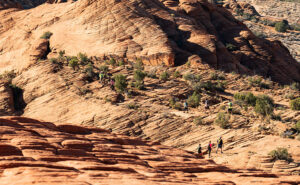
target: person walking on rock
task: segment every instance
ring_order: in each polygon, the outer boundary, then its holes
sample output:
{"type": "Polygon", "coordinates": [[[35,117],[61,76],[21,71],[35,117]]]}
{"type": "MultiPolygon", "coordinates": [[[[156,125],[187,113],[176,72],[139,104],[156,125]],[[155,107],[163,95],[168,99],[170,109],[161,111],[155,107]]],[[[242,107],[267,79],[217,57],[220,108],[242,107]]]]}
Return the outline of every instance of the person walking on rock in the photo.
{"type": "Polygon", "coordinates": [[[233,105],[231,101],[228,103],[228,113],[232,114],[230,113],[232,113],[232,109],[234,109],[232,107],[233,105]]]}
{"type": "Polygon", "coordinates": [[[209,141],[208,148],[208,153],[210,159],[211,156],[212,146],[211,141],[209,141]]]}
{"type": "Polygon", "coordinates": [[[200,143],[197,149],[199,158],[200,156],[201,158],[203,154],[202,153],[202,148],[200,143]]]}
{"type": "Polygon", "coordinates": [[[223,153],[222,149],[223,147],[223,141],[221,136],[217,141],[217,148],[216,152],[217,154],[219,147],[221,149],[221,153],[223,153]]]}
{"type": "Polygon", "coordinates": [[[185,111],[188,112],[188,104],[186,100],[183,105],[184,107],[184,113],[185,111]]]}
{"type": "Polygon", "coordinates": [[[206,98],[205,103],[205,109],[209,109],[208,100],[206,98]]]}
{"type": "Polygon", "coordinates": [[[111,90],[115,90],[114,89],[115,82],[113,78],[110,80],[110,86],[111,90]]]}
{"type": "Polygon", "coordinates": [[[104,79],[104,73],[102,72],[101,71],[99,75],[100,83],[103,83],[104,79]]]}

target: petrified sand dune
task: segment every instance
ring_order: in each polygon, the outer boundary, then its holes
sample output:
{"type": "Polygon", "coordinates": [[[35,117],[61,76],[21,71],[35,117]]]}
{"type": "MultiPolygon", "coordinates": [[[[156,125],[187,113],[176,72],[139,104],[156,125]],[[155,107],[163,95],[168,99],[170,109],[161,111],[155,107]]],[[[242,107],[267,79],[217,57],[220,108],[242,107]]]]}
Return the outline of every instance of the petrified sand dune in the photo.
{"type": "Polygon", "coordinates": [[[103,129],[82,127],[65,124],[55,124],[47,122],[43,122],[23,117],[1,117],[0,122],[1,141],[0,148],[0,167],[1,171],[0,184],[41,184],[45,185],[52,184],[100,184],[183,184],[250,184],[254,183],[259,184],[296,184],[300,182],[299,176],[279,176],[262,172],[257,170],[232,170],[224,166],[216,165],[212,160],[199,159],[193,153],[182,150],[170,148],[159,144],[123,135],[113,134],[103,129]]]}
{"type": "Polygon", "coordinates": [[[256,73],[284,83],[289,83],[293,81],[300,81],[300,65],[290,55],[288,50],[278,41],[269,41],[257,38],[247,27],[237,20],[225,9],[200,0],[163,1],[137,0],[118,1],[112,0],[84,0],[74,3],[52,4],[44,4],[32,9],[19,11],[11,9],[1,11],[0,30],[0,57],[2,69],[23,69],[40,58],[39,47],[42,42],[39,38],[46,30],[53,33],[46,53],[41,53],[47,57],[48,52],[54,53],[60,50],[65,50],[68,55],[75,55],[80,52],[84,52],[91,56],[115,55],[134,60],[140,57],[146,65],[165,65],[170,66],[183,64],[194,56],[193,65],[208,64],[217,69],[232,70],[243,73],[256,73]]]}

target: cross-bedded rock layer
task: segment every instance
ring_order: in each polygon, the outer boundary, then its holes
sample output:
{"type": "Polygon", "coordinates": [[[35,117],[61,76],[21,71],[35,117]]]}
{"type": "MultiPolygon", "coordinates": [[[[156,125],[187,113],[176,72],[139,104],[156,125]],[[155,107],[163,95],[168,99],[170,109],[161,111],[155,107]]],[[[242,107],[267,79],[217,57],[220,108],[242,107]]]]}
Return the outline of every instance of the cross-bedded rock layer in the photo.
{"type": "Polygon", "coordinates": [[[291,176],[278,176],[255,170],[232,170],[224,166],[216,165],[213,161],[197,158],[193,153],[168,147],[152,142],[117,134],[113,134],[105,130],[97,128],[88,128],[64,124],[55,124],[47,122],[43,122],[23,117],[1,117],[0,122],[1,141],[0,144],[0,184],[41,184],[45,185],[62,183],[75,185],[92,184],[205,184],[250,184],[255,182],[257,184],[295,184],[299,183],[300,178],[291,176]]]}

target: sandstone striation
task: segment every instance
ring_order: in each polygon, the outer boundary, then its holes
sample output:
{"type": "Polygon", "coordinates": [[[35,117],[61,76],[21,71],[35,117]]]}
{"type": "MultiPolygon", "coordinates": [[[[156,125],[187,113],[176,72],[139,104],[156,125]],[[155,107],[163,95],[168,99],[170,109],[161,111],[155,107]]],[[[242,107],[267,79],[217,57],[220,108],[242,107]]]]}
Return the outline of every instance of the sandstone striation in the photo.
{"type": "Polygon", "coordinates": [[[274,174],[266,173],[255,169],[249,170],[233,170],[225,166],[217,165],[211,160],[201,159],[197,158],[194,153],[189,152],[161,145],[158,143],[147,141],[136,138],[118,134],[113,134],[108,131],[98,128],[76,126],[65,124],[57,124],[35,120],[23,117],[0,117],[0,123],[1,141],[0,148],[1,152],[0,157],[1,180],[0,184],[16,184],[14,185],[41,184],[45,185],[62,183],[67,184],[163,184],[248,184],[254,183],[259,184],[296,184],[300,182],[299,176],[281,176],[274,174]]]}
{"type": "Polygon", "coordinates": [[[1,19],[0,24],[1,47],[0,58],[3,68],[11,68],[23,70],[37,60],[31,57],[36,52],[34,45],[44,32],[50,31],[54,34],[50,39],[49,52],[54,51],[65,50],[68,55],[75,55],[81,51],[91,56],[115,55],[133,60],[139,58],[147,65],[162,65],[171,66],[184,64],[192,56],[198,56],[200,65],[207,64],[214,68],[250,74],[259,74],[283,83],[289,83],[300,80],[300,66],[291,56],[288,51],[280,42],[264,40],[256,37],[245,25],[238,21],[225,9],[200,0],[196,1],[185,0],[177,1],[157,1],[141,0],[119,1],[110,0],[100,1],[85,0],[60,4],[43,4],[35,8],[20,11],[4,10],[0,12],[1,19]]]}

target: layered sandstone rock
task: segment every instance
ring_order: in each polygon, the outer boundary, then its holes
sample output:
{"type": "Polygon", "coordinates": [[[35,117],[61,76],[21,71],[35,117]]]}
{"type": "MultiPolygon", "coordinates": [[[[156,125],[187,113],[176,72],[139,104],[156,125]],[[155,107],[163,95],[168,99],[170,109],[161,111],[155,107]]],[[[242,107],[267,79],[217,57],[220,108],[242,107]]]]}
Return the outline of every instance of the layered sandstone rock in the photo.
{"type": "Polygon", "coordinates": [[[0,124],[1,139],[0,148],[0,167],[1,171],[0,184],[14,184],[18,185],[41,184],[45,185],[52,184],[127,184],[242,184],[249,184],[253,183],[266,184],[296,184],[300,182],[299,176],[279,176],[275,174],[266,173],[256,170],[232,170],[224,166],[217,165],[211,160],[199,159],[193,153],[160,145],[160,144],[118,134],[113,134],[103,129],[88,127],[82,127],[65,124],[55,124],[31,119],[23,117],[0,117],[0,124]]]}
{"type": "Polygon", "coordinates": [[[54,34],[50,39],[50,49],[58,51],[65,50],[68,55],[75,55],[80,52],[84,52],[91,56],[115,55],[134,60],[139,57],[145,64],[154,65],[165,65],[169,66],[185,64],[191,56],[198,56],[201,63],[210,65],[212,67],[225,70],[251,74],[256,73],[284,83],[300,80],[300,66],[290,55],[287,49],[280,43],[276,41],[269,41],[257,38],[247,27],[237,20],[225,9],[200,0],[196,1],[187,0],[175,1],[159,1],[139,0],[117,1],[111,0],[99,1],[85,0],[74,3],[52,4],[45,4],[29,10],[23,10],[18,12],[6,10],[1,11],[0,31],[2,51],[0,57],[4,67],[13,67],[22,70],[32,63],[31,54],[38,52],[32,47],[44,32],[50,31],[54,34]]]}

